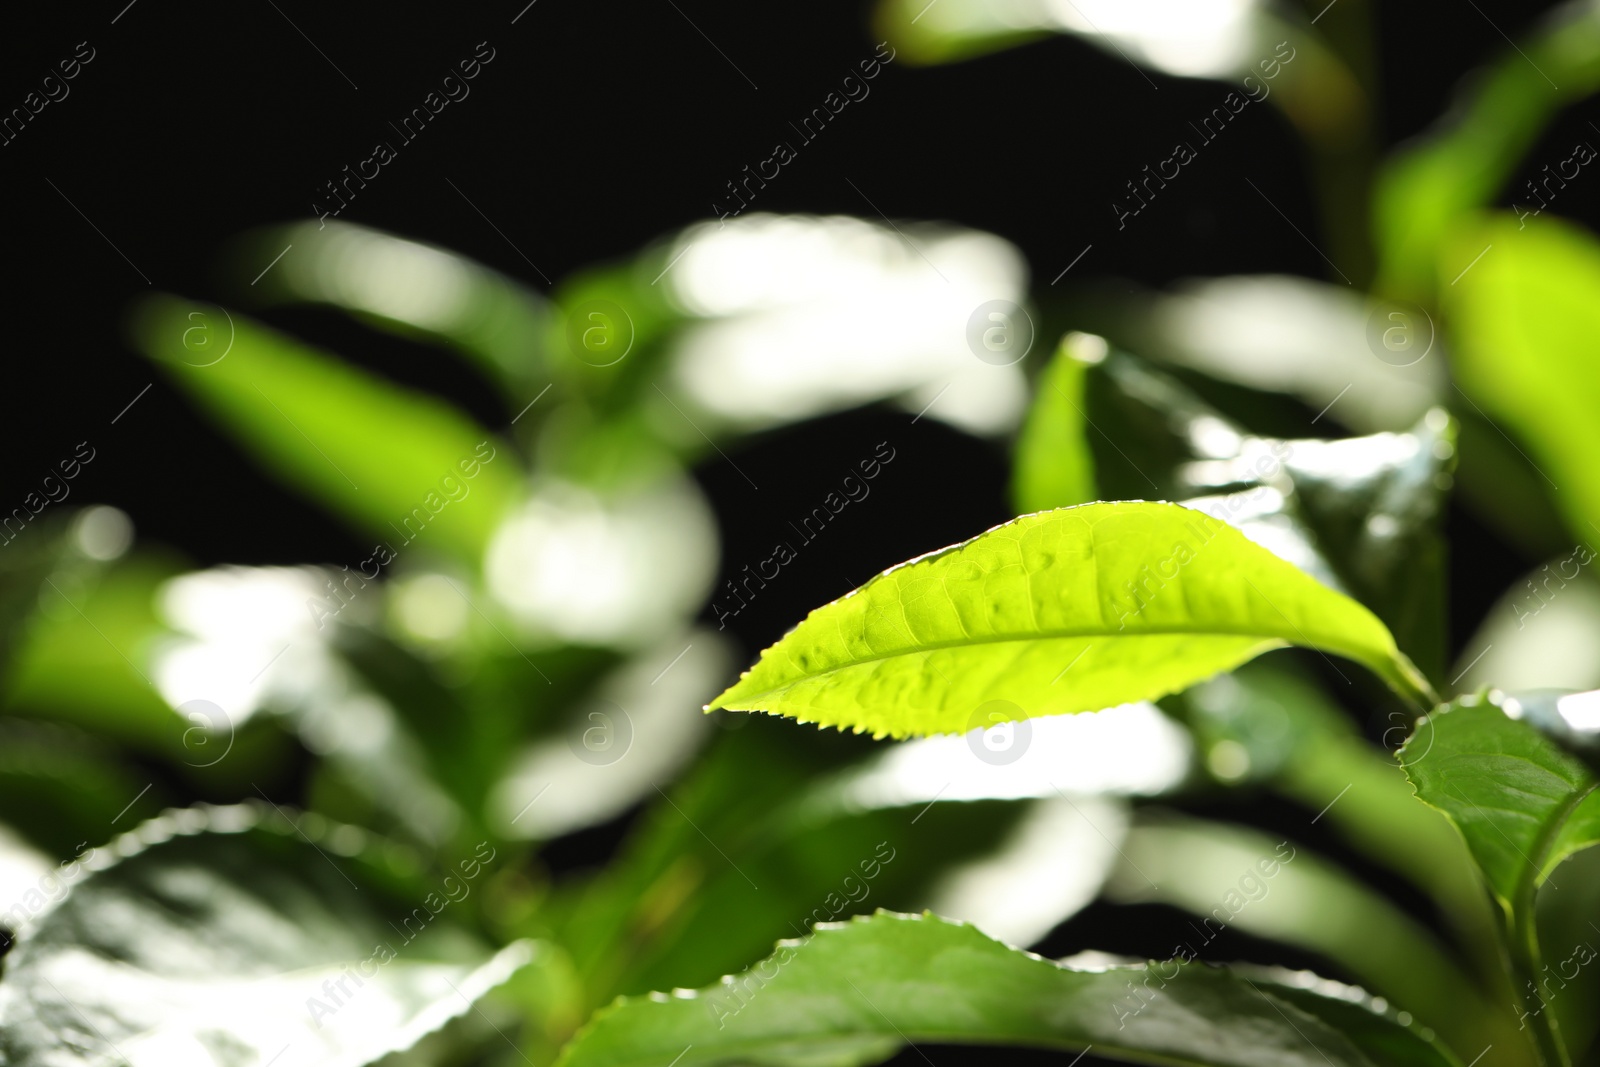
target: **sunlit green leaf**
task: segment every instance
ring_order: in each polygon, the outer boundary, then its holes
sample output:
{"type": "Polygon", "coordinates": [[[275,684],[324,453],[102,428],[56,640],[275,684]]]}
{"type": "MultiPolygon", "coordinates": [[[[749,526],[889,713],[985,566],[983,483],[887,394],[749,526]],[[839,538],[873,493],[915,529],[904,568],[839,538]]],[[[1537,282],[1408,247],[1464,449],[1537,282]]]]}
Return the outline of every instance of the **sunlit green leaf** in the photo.
{"type": "Polygon", "coordinates": [[[816,609],[709,707],[767,711],[818,723],[895,736],[961,732],[983,723],[973,717],[982,705],[1005,700],[1012,717],[1084,711],[1163,696],[1278,647],[1301,645],[1363,662],[1403,695],[1424,699],[1429,686],[1398,650],[1385,627],[1361,605],[1327,588],[1218,520],[1175,504],[1133,502],[1089,505],[1022,517],[970,540],[891,569],[840,600],[816,609]]]}
{"type": "Polygon", "coordinates": [[[1593,341],[1600,332],[1600,242],[1573,225],[1540,218],[1524,223],[1499,215],[1453,246],[1469,259],[1481,252],[1482,256],[1449,290],[1449,310],[1456,347],[1455,367],[1468,400],[1504,424],[1528,450],[1535,467],[1572,533],[1585,540],[1595,535],[1600,518],[1600,471],[1593,459],[1600,451],[1600,426],[1592,415],[1600,403],[1600,377],[1594,372],[1593,341]]]}
{"type": "Polygon", "coordinates": [[[181,1063],[222,1067],[280,1059],[284,1065],[361,1065],[403,1048],[472,1007],[472,1002],[550,949],[522,940],[494,953],[462,933],[447,911],[480,886],[489,855],[427,899],[404,900],[377,868],[347,855],[362,835],[309,840],[305,827],[255,825],[249,809],[235,808],[172,812],[59,873],[70,888],[62,902],[24,925],[0,986],[0,1050],[14,1067],[109,1061],[141,1067],[181,1063]],[[447,903],[445,891],[464,894],[447,903]]]}
{"type": "Polygon", "coordinates": [[[962,924],[885,912],[822,928],[806,940],[781,943],[777,953],[751,970],[693,994],[624,999],[602,1013],[564,1050],[559,1067],[641,1067],[678,1061],[679,1067],[755,1062],[777,1065],[828,1064],[834,1067],[881,1062],[908,1041],[1084,1049],[1131,1062],[1318,1067],[1383,1064],[1449,1064],[1449,1055],[1368,1005],[1360,1025],[1343,1032],[1324,1018],[1313,995],[1279,996],[1277,985],[1198,965],[1154,964],[1141,968],[1079,971],[1007,947],[962,924]]]}
{"type": "Polygon", "coordinates": [[[1088,447],[1083,376],[1089,364],[1106,357],[1105,341],[1089,335],[1076,334],[1066,337],[1036,385],[1036,396],[1016,446],[1012,493],[1014,504],[1020,514],[1085,503],[1095,499],[1093,459],[1088,447]]]}
{"type": "Polygon", "coordinates": [[[138,344],[269,469],[386,544],[392,554],[417,551],[451,554],[475,566],[498,520],[521,495],[519,463],[505,444],[452,407],[383,380],[219,307],[160,297],[143,303],[134,327],[138,344]]]}

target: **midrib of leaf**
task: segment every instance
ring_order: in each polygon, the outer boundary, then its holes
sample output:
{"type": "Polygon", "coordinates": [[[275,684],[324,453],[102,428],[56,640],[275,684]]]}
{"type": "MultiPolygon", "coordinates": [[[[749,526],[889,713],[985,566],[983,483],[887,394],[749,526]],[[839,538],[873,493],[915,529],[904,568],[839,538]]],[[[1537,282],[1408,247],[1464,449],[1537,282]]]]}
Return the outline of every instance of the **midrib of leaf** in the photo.
{"type": "Polygon", "coordinates": [[[986,645],[1022,643],[1079,637],[1118,640],[1130,638],[1191,635],[1256,637],[1277,642],[1285,648],[1292,643],[1280,637],[1245,628],[1163,626],[1159,628],[1142,629],[1134,633],[1123,632],[1111,633],[1101,630],[1056,630],[1024,635],[1008,635],[929,642],[901,650],[853,658],[832,668],[805,673],[788,684],[792,685],[849,667],[936,651],[986,645]]]}
{"type": "MultiPolygon", "coordinates": [[[[1187,626],[1167,624],[1130,633],[1076,628],[1055,630],[1040,633],[967,638],[929,642],[902,649],[852,658],[835,666],[819,670],[804,671],[792,680],[744,698],[754,699],[850,668],[907,656],[921,655],[937,651],[988,645],[997,645],[1080,638],[1115,640],[1144,637],[1194,636],[1251,637],[1270,643],[1273,648],[1291,647],[1294,643],[1278,635],[1265,633],[1257,629],[1225,625],[1187,626]]],[[[1384,663],[1381,668],[1352,653],[1350,646],[1338,643],[1311,644],[1307,646],[1345,655],[1371,668],[1387,679],[1403,679],[1414,693],[1424,696],[1431,695],[1397,663],[1384,663]]],[[[798,667],[790,653],[790,664],[798,667]]]]}

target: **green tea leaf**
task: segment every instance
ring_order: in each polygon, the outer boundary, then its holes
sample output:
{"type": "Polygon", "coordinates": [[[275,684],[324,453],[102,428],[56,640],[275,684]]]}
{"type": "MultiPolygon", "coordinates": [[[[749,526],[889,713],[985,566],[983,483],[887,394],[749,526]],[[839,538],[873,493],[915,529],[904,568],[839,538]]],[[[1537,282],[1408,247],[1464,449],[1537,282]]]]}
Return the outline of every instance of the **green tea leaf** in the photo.
{"type": "Polygon", "coordinates": [[[1036,385],[1036,395],[1016,446],[1012,496],[1019,514],[1090,502],[1096,498],[1093,461],[1086,440],[1084,379],[1087,368],[1107,355],[1104,339],[1084,334],[1068,334],[1036,385]]]}
{"type": "MultiPolygon", "coordinates": [[[[472,1008],[473,1001],[549,950],[521,940],[494,954],[455,927],[442,891],[404,902],[374,869],[349,857],[349,833],[326,838],[309,818],[293,830],[257,825],[249,808],[171,812],[57,874],[70,888],[59,904],[25,924],[0,985],[0,1055],[14,1067],[50,1067],[65,1063],[113,1061],[139,1067],[176,1063],[224,1067],[277,1060],[281,1065],[361,1065],[403,1048],[472,1008]],[[323,835],[320,847],[303,833],[323,835]]],[[[464,870],[451,893],[478,888],[464,870]]]]}
{"type": "Polygon", "coordinates": [[[475,567],[498,521],[522,494],[519,465],[506,446],[457,410],[433,398],[391,384],[245,318],[214,307],[161,296],[143,303],[134,327],[138,345],[251,451],[264,466],[401,553],[413,539],[426,551],[450,554],[475,567]]]}
{"type": "Polygon", "coordinates": [[[766,711],[817,723],[894,736],[962,732],[985,723],[978,710],[996,700],[1011,718],[1091,710],[1163,696],[1271,650],[1297,644],[1362,662],[1402,694],[1424,701],[1431,690],[1376,617],[1214,518],[1170,503],[1125,502],[1087,505],[1018,518],[965,542],[890,569],[843,598],[814,611],[708,707],[766,711]]]}
{"type": "Polygon", "coordinates": [[[1600,447],[1600,429],[1592,415],[1600,400],[1600,380],[1593,372],[1593,339],[1600,330],[1600,242],[1575,226],[1541,218],[1520,222],[1500,215],[1455,245],[1464,260],[1483,255],[1449,290],[1448,310],[1454,327],[1455,367],[1468,400],[1504,424],[1530,451],[1540,482],[1566,517],[1569,529],[1580,538],[1590,538],[1600,520],[1600,471],[1592,461],[1600,447]]]}
{"type": "Polygon", "coordinates": [[[1183,963],[1081,971],[1003,946],[971,927],[940,919],[881,912],[843,924],[827,924],[806,940],[782,942],[777,953],[743,974],[694,993],[622,999],[601,1013],[564,1050],[557,1067],[643,1067],[674,1062],[680,1067],[755,1062],[773,1065],[855,1065],[879,1062],[910,1041],[1081,1049],[1136,1063],[1332,1067],[1379,1064],[1449,1065],[1449,1055],[1367,1005],[1358,1024],[1340,1017],[1352,1005],[1342,1000],[1321,1011],[1326,998],[1301,990],[1281,996],[1277,985],[1215,968],[1183,963]]]}
{"type": "Polygon", "coordinates": [[[1423,719],[1399,755],[1420,800],[1442,811],[1460,831],[1498,901],[1509,913],[1531,905],[1531,894],[1568,855],[1600,842],[1600,799],[1592,771],[1533,726],[1512,719],[1497,705],[1469,697],[1423,719]]]}

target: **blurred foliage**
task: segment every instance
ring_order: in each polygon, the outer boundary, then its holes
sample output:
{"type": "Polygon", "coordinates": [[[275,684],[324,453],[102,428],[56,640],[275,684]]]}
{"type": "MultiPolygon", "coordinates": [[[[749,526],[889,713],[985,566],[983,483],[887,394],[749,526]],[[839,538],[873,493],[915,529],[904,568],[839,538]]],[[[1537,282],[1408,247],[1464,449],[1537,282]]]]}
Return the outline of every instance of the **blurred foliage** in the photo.
{"type": "Polygon", "coordinates": [[[1459,334],[1455,365],[1463,389],[1529,448],[1534,475],[1546,483],[1571,532],[1585,541],[1596,534],[1600,513],[1600,473],[1593,458],[1600,453],[1600,439],[1592,413],[1600,399],[1600,377],[1594,372],[1593,341],[1600,329],[1600,242],[1572,226],[1549,219],[1535,219],[1529,224],[1495,215],[1451,246],[1455,252],[1489,246],[1481,261],[1452,287],[1446,305],[1459,334]]]}

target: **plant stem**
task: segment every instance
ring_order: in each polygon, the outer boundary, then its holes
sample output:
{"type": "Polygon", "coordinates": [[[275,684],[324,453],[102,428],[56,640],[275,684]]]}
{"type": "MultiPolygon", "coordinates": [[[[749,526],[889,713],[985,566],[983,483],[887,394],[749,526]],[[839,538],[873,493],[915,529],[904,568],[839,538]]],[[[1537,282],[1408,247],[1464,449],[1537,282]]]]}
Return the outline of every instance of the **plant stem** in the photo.
{"type": "Polygon", "coordinates": [[[1523,880],[1513,912],[1515,917],[1507,922],[1506,927],[1514,980],[1535,1040],[1536,1048],[1542,1067],[1571,1067],[1571,1060],[1559,1032],[1559,1025],[1537,982],[1540,966],[1540,956],[1536,924],[1536,906],[1537,880],[1530,877],[1523,880]]]}

